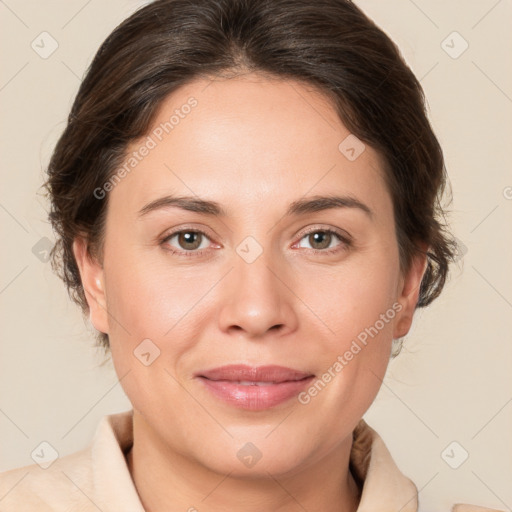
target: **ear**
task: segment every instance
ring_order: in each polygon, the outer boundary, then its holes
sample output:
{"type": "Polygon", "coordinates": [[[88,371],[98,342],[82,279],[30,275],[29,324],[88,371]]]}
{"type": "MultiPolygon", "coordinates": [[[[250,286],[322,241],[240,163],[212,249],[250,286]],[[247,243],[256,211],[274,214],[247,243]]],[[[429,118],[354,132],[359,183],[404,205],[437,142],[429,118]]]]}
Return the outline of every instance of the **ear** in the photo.
{"type": "Polygon", "coordinates": [[[419,298],[420,286],[427,264],[427,246],[421,246],[422,252],[416,254],[413,258],[408,272],[402,277],[399,288],[397,301],[401,304],[402,307],[395,323],[393,335],[395,339],[405,336],[409,331],[411,326],[415,309],[419,298]]]}
{"type": "Polygon", "coordinates": [[[73,243],[73,251],[77,265],[79,269],[81,280],[89,308],[90,318],[91,322],[97,331],[108,334],[109,330],[108,323],[108,317],[106,296],[104,284],[104,276],[103,269],[100,263],[89,254],[87,240],[82,237],[77,237],[73,243]]]}

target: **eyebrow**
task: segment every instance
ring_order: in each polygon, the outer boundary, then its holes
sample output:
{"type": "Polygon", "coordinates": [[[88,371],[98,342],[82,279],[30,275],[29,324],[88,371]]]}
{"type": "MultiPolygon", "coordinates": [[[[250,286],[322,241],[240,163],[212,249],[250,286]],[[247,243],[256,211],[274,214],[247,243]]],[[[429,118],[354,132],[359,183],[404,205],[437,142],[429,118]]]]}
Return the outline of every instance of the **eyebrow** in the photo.
{"type": "Polygon", "coordinates": [[[197,198],[192,196],[166,196],[155,200],[145,205],[138,213],[140,217],[156,210],[174,207],[180,208],[184,210],[215,216],[226,216],[227,214],[225,210],[216,202],[197,198]]]}
{"type": "MultiPolygon", "coordinates": [[[[339,208],[349,208],[358,209],[366,214],[371,218],[374,216],[373,211],[365,204],[356,198],[351,196],[343,196],[330,195],[326,196],[315,196],[307,198],[302,198],[290,204],[284,216],[295,216],[318,212],[325,210],[339,208]]],[[[188,211],[219,217],[226,217],[228,212],[217,202],[198,198],[193,196],[175,196],[169,195],[152,201],[144,206],[138,213],[139,217],[142,217],[153,211],[175,207],[188,211]]]]}

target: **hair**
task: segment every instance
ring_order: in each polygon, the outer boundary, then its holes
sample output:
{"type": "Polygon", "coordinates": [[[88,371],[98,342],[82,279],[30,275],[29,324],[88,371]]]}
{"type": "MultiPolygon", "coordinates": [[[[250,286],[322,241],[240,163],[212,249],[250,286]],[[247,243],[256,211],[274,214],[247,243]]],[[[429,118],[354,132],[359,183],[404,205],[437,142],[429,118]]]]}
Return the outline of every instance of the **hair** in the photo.
{"type": "MultiPolygon", "coordinates": [[[[441,203],[447,180],[442,150],[427,117],[424,94],[420,84],[389,37],[350,0],[161,0],[157,0],[134,13],[113,31],[99,48],[81,84],[68,118],[67,125],[56,146],[49,164],[46,186],[51,205],[49,217],[56,235],[56,243],[52,251],[52,266],[67,286],[70,296],[88,314],[88,306],[72,246],[77,236],[86,238],[89,255],[100,259],[108,198],[99,199],[94,192],[111,178],[125,158],[128,144],[148,133],[160,105],[169,94],[195,79],[236,76],[245,73],[259,73],[272,78],[295,81],[314,87],[330,99],[340,119],[357,138],[377,150],[384,162],[385,180],[392,199],[401,270],[407,272],[415,255],[426,252],[427,266],[421,283],[417,307],[427,306],[439,295],[446,281],[450,261],[454,259],[456,246],[446,226],[445,213],[441,203]]],[[[109,343],[106,333],[99,333],[99,342],[107,351],[109,343]]]]}

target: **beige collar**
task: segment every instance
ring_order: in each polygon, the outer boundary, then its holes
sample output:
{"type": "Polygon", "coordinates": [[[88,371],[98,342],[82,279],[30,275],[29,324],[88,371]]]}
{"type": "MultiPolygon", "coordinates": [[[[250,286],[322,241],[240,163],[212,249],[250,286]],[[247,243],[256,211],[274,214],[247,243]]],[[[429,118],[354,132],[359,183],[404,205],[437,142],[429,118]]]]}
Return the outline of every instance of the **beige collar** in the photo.
{"type": "MultiPolygon", "coordinates": [[[[361,419],[352,435],[354,439],[350,461],[350,468],[358,485],[363,488],[358,512],[387,512],[391,511],[410,512],[417,512],[418,503],[417,499],[418,495],[415,485],[399,471],[383,441],[377,433],[361,419]]],[[[130,449],[133,442],[133,409],[122,413],[105,416],[98,426],[92,446],[93,471],[99,503],[119,503],[119,510],[134,512],[144,512],[127,466],[125,455],[130,449]]]]}
{"type": "Polygon", "coordinates": [[[402,474],[393,460],[382,439],[364,420],[360,420],[353,433],[353,445],[350,457],[350,469],[356,480],[362,488],[362,494],[357,512],[384,512],[388,511],[411,512],[418,512],[418,491],[413,482],[402,474]]]}

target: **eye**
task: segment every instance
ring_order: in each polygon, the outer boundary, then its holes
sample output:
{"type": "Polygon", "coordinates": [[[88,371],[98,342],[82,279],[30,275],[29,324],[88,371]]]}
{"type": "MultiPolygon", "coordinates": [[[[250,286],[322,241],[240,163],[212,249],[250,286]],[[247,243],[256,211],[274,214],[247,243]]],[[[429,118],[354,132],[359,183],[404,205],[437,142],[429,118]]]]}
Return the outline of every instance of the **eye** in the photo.
{"type": "Polygon", "coordinates": [[[172,252],[200,252],[200,250],[208,248],[210,240],[202,231],[189,229],[176,232],[169,235],[162,240],[162,243],[168,245],[177,250],[172,252]]]}
{"type": "Polygon", "coordinates": [[[317,228],[304,235],[295,246],[305,248],[324,253],[330,253],[345,249],[350,246],[350,241],[347,236],[345,236],[331,229],[319,229],[317,228]],[[304,245],[305,242],[308,245],[304,245]]]}

